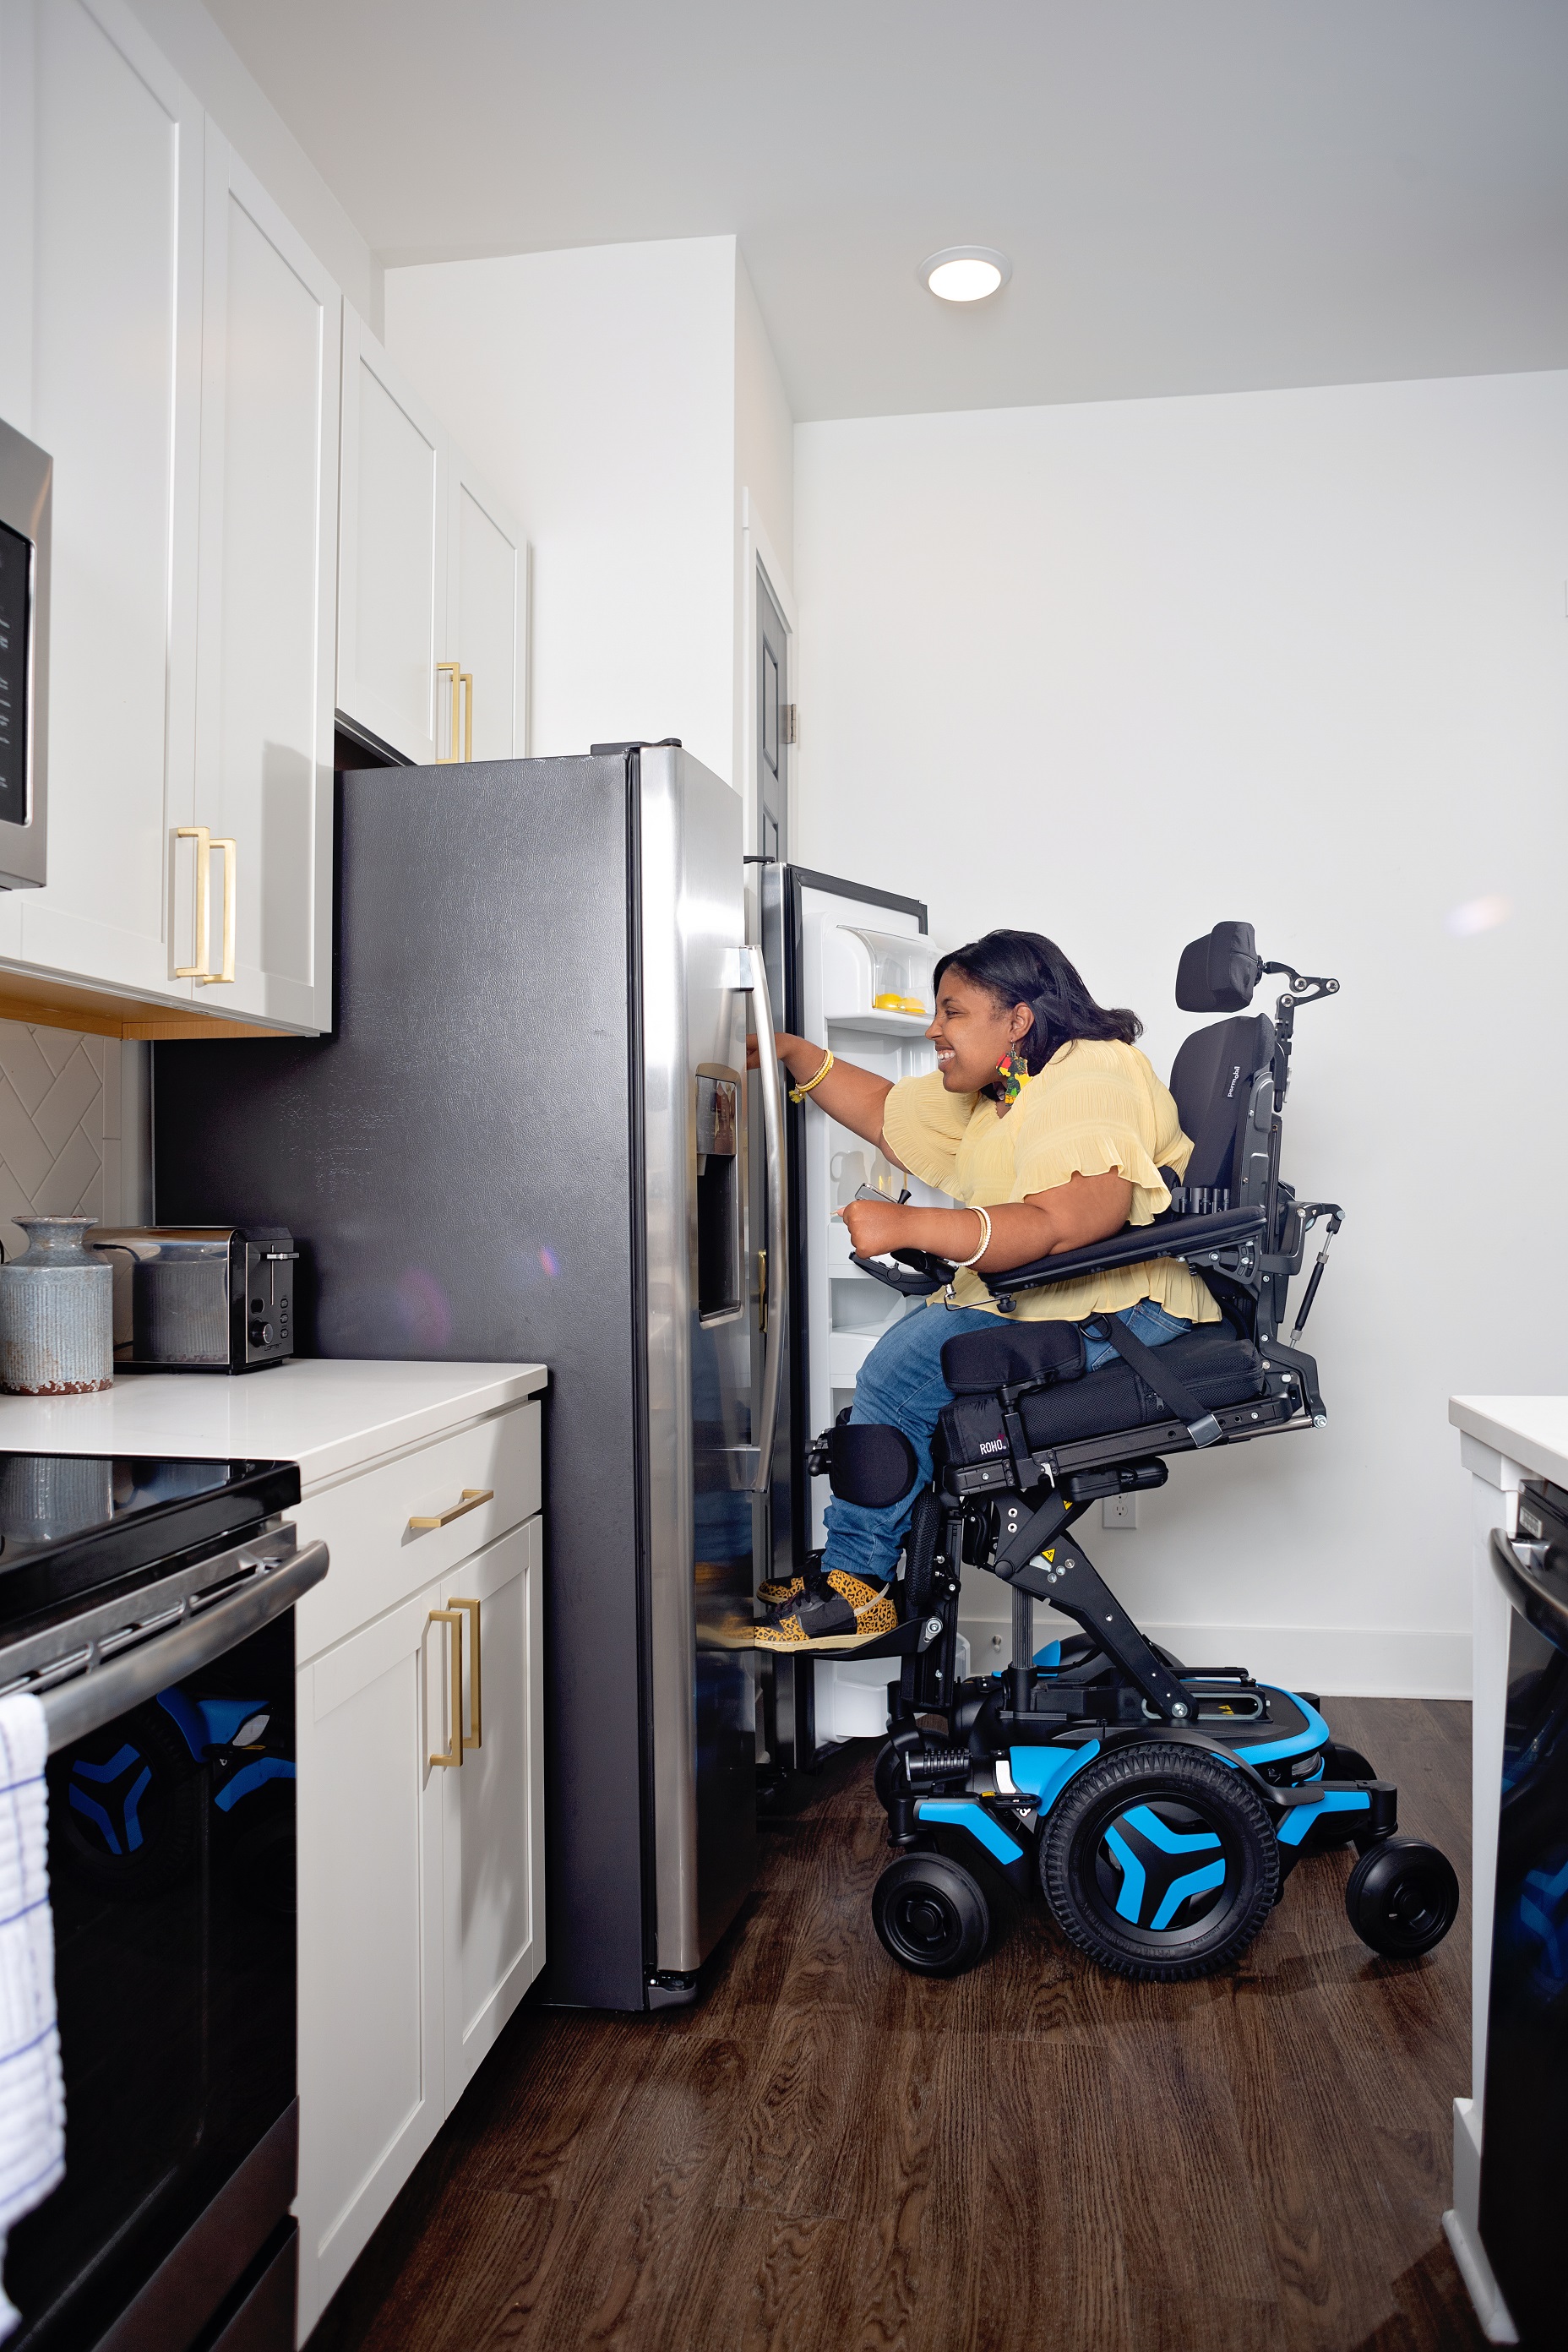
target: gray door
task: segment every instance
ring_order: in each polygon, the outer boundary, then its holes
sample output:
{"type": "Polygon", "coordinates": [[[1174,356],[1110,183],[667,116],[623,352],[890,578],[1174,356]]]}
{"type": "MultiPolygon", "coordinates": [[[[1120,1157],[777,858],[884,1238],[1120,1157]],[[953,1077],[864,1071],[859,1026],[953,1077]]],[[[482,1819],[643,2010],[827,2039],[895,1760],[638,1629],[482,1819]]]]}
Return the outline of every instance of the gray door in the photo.
{"type": "Polygon", "coordinates": [[[788,633],[764,574],[759,565],[756,583],[757,630],[756,665],[758,700],[755,845],[758,855],[765,861],[782,864],[789,856],[787,816],[789,740],[792,731],[788,633]]]}

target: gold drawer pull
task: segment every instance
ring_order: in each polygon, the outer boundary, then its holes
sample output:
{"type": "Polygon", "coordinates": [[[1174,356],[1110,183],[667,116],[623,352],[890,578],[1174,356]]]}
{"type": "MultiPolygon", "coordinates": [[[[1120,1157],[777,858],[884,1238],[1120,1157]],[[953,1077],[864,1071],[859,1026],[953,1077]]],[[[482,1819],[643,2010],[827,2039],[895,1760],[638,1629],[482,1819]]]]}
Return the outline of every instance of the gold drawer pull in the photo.
{"type": "Polygon", "coordinates": [[[464,1488],[460,1503],[436,1516],[412,1516],[407,1523],[411,1529],[428,1530],[442,1528],[477,1507],[494,1499],[494,1490],[464,1488]]]}
{"type": "Polygon", "coordinates": [[[435,668],[437,677],[447,673],[450,677],[449,727],[449,749],[446,753],[437,753],[437,764],[455,763],[459,760],[459,737],[461,689],[461,671],[459,662],[437,662],[435,668]]]}
{"type": "Polygon", "coordinates": [[[201,961],[185,967],[175,967],[175,977],[195,979],[205,983],[216,978],[205,969],[210,950],[210,916],[209,906],[211,835],[208,827],[193,825],[175,828],[177,839],[192,838],[196,844],[195,877],[194,950],[201,961]]]}
{"type": "Polygon", "coordinates": [[[450,1678],[449,1708],[449,1747],[446,1752],[431,1752],[428,1761],[432,1767],[460,1767],[463,1760],[461,1647],[464,1619],[460,1608],[450,1607],[428,1612],[430,1624],[443,1623],[449,1629],[447,1636],[450,1678]]]}
{"type": "Polygon", "coordinates": [[[222,921],[222,942],[219,971],[194,974],[198,985],[233,983],[236,978],[237,886],[237,841],[232,837],[209,836],[208,854],[222,850],[225,860],[225,884],[222,921]]]}
{"type": "Polygon", "coordinates": [[[468,1612],[470,1643],[469,1691],[472,1734],[465,1734],[462,1740],[463,1749],[479,1748],[482,1746],[481,1648],[481,1604],[479,1599],[450,1597],[447,1605],[450,1610],[468,1612]]]}

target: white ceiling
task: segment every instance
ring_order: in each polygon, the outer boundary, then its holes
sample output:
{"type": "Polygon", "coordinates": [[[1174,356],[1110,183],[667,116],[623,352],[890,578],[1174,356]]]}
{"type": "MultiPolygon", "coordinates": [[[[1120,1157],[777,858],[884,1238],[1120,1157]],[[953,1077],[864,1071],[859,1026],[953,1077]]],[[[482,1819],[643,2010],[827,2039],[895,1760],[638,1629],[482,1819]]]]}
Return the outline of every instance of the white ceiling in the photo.
{"type": "Polygon", "coordinates": [[[736,231],[800,419],[1568,365],[1568,6],[1563,0],[207,0],[214,15],[372,246],[388,262],[736,231]],[[998,245],[1014,258],[1013,281],[987,304],[940,305],[914,279],[925,253],[960,241],[998,245]]]}

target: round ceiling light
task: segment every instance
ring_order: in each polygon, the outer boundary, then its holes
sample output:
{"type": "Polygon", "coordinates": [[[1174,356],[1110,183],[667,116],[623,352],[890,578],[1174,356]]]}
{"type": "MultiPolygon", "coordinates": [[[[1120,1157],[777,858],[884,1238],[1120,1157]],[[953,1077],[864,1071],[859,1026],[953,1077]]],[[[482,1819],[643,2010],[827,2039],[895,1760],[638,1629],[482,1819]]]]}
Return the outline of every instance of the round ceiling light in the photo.
{"type": "Polygon", "coordinates": [[[1006,256],[996,249],[977,246],[955,246],[930,255],[921,265],[916,277],[934,295],[945,301],[966,303],[984,299],[997,291],[1012,276],[1012,264],[1006,256]]]}

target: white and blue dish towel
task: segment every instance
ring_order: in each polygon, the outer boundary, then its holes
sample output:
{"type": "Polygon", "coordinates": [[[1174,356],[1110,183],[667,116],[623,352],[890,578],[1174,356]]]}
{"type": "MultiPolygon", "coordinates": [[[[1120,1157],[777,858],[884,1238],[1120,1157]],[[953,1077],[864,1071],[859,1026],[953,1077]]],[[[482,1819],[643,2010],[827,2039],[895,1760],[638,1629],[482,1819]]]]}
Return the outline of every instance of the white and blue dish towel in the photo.
{"type": "MultiPolygon", "coordinates": [[[[57,2187],[64,2173],[64,2096],[56,2013],[53,1932],[47,1878],[46,1767],[48,1739],[43,1706],[32,1695],[17,1694],[0,1700],[0,2261],[8,2231],[57,2187]]],[[[0,2286],[0,2342],[13,2332],[20,2317],[0,2286]]]]}

